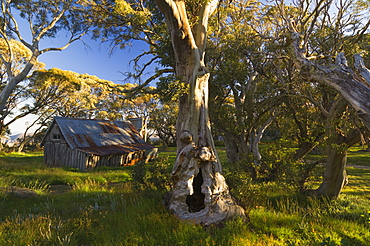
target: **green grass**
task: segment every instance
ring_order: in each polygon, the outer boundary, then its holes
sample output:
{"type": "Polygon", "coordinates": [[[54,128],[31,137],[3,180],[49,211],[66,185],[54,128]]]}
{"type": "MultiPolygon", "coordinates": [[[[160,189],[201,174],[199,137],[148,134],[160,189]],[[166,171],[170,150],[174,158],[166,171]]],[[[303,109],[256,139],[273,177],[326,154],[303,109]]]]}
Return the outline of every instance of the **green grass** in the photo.
{"type": "MultiPolygon", "coordinates": [[[[246,178],[238,188],[238,198],[247,211],[248,217],[247,221],[238,220],[228,221],[224,226],[203,228],[199,225],[181,221],[166,210],[162,203],[163,192],[157,191],[137,191],[132,188],[132,167],[104,168],[83,172],[74,169],[48,168],[43,165],[41,153],[23,155],[12,154],[0,156],[0,187],[6,188],[11,186],[26,187],[37,191],[38,195],[27,198],[8,193],[5,189],[0,189],[0,245],[147,245],[285,245],[369,245],[370,239],[370,170],[348,168],[350,184],[344,188],[342,196],[334,201],[306,197],[296,192],[295,188],[287,184],[277,182],[263,183],[252,183],[246,178]]],[[[175,154],[171,148],[168,152],[161,152],[160,156],[169,155],[169,160],[174,162],[175,154]]],[[[351,159],[356,160],[362,158],[362,152],[353,152],[351,159]]],[[[220,159],[226,160],[225,151],[219,151],[220,159]]]]}
{"type": "Polygon", "coordinates": [[[344,187],[343,191],[346,195],[347,194],[359,196],[363,196],[368,197],[369,200],[370,198],[370,169],[361,169],[357,168],[349,167],[347,169],[347,173],[349,176],[349,183],[344,187]]]}
{"type": "Polygon", "coordinates": [[[348,152],[348,164],[351,165],[369,166],[370,168],[370,152],[364,151],[364,148],[361,146],[357,146],[350,148],[350,150],[348,152]]]}
{"type": "Polygon", "coordinates": [[[173,163],[175,162],[176,156],[176,147],[168,147],[164,150],[160,150],[158,156],[159,157],[168,157],[170,162],[173,163]]]}
{"type": "MultiPolygon", "coordinates": [[[[348,157],[347,161],[347,165],[370,166],[370,152],[365,151],[365,148],[359,145],[356,146],[352,147],[351,147],[347,153],[347,157],[348,157]]],[[[320,155],[316,154],[309,154],[310,158],[317,160],[325,157],[325,155],[321,154],[320,155]]]]}

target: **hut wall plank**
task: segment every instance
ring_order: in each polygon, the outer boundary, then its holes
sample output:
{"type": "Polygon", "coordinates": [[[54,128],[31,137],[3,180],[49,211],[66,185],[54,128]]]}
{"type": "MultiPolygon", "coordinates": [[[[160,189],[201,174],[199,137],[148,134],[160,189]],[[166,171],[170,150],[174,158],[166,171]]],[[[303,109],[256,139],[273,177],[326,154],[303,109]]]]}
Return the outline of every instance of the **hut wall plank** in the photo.
{"type": "MultiPolygon", "coordinates": [[[[135,164],[139,160],[145,158],[145,150],[142,150],[125,154],[117,154],[102,156],[91,154],[75,149],[71,149],[69,146],[71,139],[67,138],[69,141],[69,145],[67,142],[62,133],[57,121],[54,122],[44,138],[44,163],[49,167],[73,167],[82,170],[89,168],[93,168],[102,166],[119,167],[117,166],[131,165],[135,164]]],[[[108,134],[111,132],[106,132],[104,133],[108,134]]],[[[72,126],[75,126],[73,122],[72,126]]],[[[103,126],[107,126],[104,123],[103,126]]]]}

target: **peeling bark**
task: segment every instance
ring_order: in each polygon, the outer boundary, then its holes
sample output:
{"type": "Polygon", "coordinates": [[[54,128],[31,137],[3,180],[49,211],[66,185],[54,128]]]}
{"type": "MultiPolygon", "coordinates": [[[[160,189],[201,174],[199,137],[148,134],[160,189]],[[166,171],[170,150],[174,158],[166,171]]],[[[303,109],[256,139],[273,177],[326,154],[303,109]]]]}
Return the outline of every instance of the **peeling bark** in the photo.
{"type": "Polygon", "coordinates": [[[360,73],[364,79],[364,83],[368,86],[366,87],[370,87],[370,70],[367,68],[366,67],[362,58],[359,54],[355,54],[354,56],[355,62],[355,66],[356,68],[360,73]]]}
{"type": "Polygon", "coordinates": [[[177,157],[172,171],[173,189],[168,205],[170,210],[180,218],[186,220],[205,225],[215,224],[234,216],[244,216],[244,210],[236,204],[230,194],[224,178],[221,173],[222,169],[214,144],[211,132],[208,109],[208,85],[209,73],[204,64],[205,44],[208,19],[215,9],[219,1],[213,0],[204,2],[197,13],[198,23],[191,28],[188,22],[185,1],[161,0],[155,0],[166,19],[167,27],[171,35],[176,64],[176,74],[182,82],[189,85],[189,91],[180,98],[179,107],[179,113],[176,126],[177,134],[177,157]]]}
{"type": "Polygon", "coordinates": [[[189,138],[189,133],[185,132],[181,137],[182,141],[188,142],[188,145],[184,147],[178,156],[172,171],[173,181],[174,185],[169,204],[169,209],[182,219],[205,225],[215,224],[234,216],[243,217],[245,216],[243,209],[237,205],[231,196],[224,178],[220,172],[216,170],[216,157],[211,153],[211,149],[208,147],[197,148],[191,138],[189,138]]]}
{"type": "Polygon", "coordinates": [[[297,66],[301,68],[301,75],[309,79],[324,83],[330,86],[339,92],[352,107],[356,110],[358,115],[365,125],[370,129],[370,79],[369,75],[370,75],[369,69],[365,67],[362,57],[358,54],[354,55],[355,65],[362,75],[358,75],[348,66],[347,61],[343,53],[338,53],[335,64],[326,66],[318,63],[306,57],[306,51],[304,47],[301,47],[301,37],[291,24],[289,28],[292,34],[292,45],[295,56],[297,66]]]}
{"type": "MultiPolygon", "coordinates": [[[[178,154],[172,172],[173,184],[172,196],[169,203],[169,209],[182,219],[191,221],[205,225],[218,223],[228,218],[236,216],[244,217],[244,210],[236,204],[229,192],[229,190],[224,178],[221,173],[222,171],[221,164],[217,155],[211,134],[207,105],[208,102],[203,90],[209,86],[205,85],[201,86],[203,93],[194,97],[195,99],[200,97],[201,101],[199,105],[195,102],[189,101],[190,105],[183,105],[191,110],[179,116],[180,127],[182,134],[178,139],[180,142],[178,145],[178,154]],[[186,114],[187,118],[181,118],[186,114]],[[180,150],[179,146],[183,146],[180,150]]],[[[208,80],[202,80],[202,84],[208,82],[208,80]]]]}

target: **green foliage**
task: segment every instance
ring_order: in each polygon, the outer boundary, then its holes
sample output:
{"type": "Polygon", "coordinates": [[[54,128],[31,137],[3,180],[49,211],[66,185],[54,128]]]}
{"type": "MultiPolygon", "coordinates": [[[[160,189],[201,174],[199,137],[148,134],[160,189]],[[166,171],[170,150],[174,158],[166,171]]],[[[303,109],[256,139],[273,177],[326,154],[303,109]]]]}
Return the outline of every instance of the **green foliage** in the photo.
{"type": "Polygon", "coordinates": [[[259,168],[259,172],[262,177],[263,178],[271,181],[275,181],[279,179],[283,179],[288,176],[295,176],[289,173],[294,168],[292,168],[295,164],[291,157],[294,150],[290,148],[283,147],[283,145],[276,142],[277,143],[270,146],[270,147],[262,151],[261,152],[264,157],[261,163],[261,167],[259,168]]]}
{"type": "Polygon", "coordinates": [[[127,83],[123,85],[114,83],[88,74],[80,74],[70,71],[66,71],[55,68],[47,70],[36,70],[29,79],[30,80],[29,89],[25,92],[32,103],[39,106],[39,114],[45,113],[47,118],[56,114],[60,116],[69,117],[91,118],[91,116],[100,119],[109,119],[113,120],[122,119],[122,115],[129,117],[147,117],[147,112],[151,111],[157,106],[157,102],[152,94],[153,88],[149,87],[146,94],[132,93],[128,92],[137,85],[127,83]]]}
{"type": "Polygon", "coordinates": [[[58,32],[62,29],[66,30],[77,36],[87,30],[89,22],[87,15],[86,9],[80,5],[81,1],[74,0],[58,1],[32,0],[28,1],[21,0],[11,1],[11,6],[18,11],[20,17],[27,20],[31,25],[34,37],[41,35],[41,37],[55,38],[58,32]],[[60,20],[56,17],[62,13],[60,20]],[[57,20],[54,25],[50,25],[53,21],[57,20]]]}
{"type": "Polygon", "coordinates": [[[130,20],[126,23],[128,24],[142,26],[146,24],[150,15],[150,12],[146,9],[145,8],[141,10],[140,8],[136,6],[131,6],[131,4],[124,0],[118,0],[116,1],[115,2],[114,11],[113,13],[117,15],[123,16],[130,20]],[[136,7],[136,11],[134,8],[136,7]]]}
{"type": "Polygon", "coordinates": [[[155,130],[158,136],[163,142],[164,146],[174,146],[176,142],[176,122],[178,114],[178,104],[175,102],[169,102],[153,110],[150,114],[150,121],[148,127],[155,130]]]}
{"type": "MultiPolygon", "coordinates": [[[[5,41],[5,38],[0,38],[0,73],[2,74],[0,77],[0,90],[2,91],[9,81],[9,77],[13,76],[20,73],[24,68],[24,64],[28,62],[32,55],[32,51],[21,42],[11,38],[5,41]],[[8,65],[12,64],[12,66],[8,65]]],[[[19,106],[23,101],[27,99],[25,91],[27,90],[27,82],[22,82],[17,85],[9,96],[9,100],[6,102],[6,106],[7,110],[3,112],[3,116],[0,122],[0,135],[10,134],[9,126],[13,121],[21,119],[28,114],[35,113],[36,110],[34,108],[30,108],[26,106],[20,107],[19,106]],[[5,116],[12,116],[13,120],[7,119],[5,121],[5,116]],[[17,108],[21,108],[21,110],[14,110],[17,108]]],[[[31,71],[42,68],[45,64],[40,62],[35,62],[32,70],[31,71]]]]}
{"type": "MultiPolygon", "coordinates": [[[[25,62],[32,56],[32,52],[23,44],[21,42],[14,39],[7,40],[7,42],[5,42],[4,38],[0,38],[0,49],[3,54],[2,53],[2,57],[5,59],[0,61],[1,69],[2,72],[6,72],[6,67],[3,61],[7,61],[10,57],[10,53],[11,55],[12,53],[12,60],[14,64],[12,68],[12,72],[14,73],[18,73],[22,70],[20,70],[25,62]],[[10,52],[11,49],[11,53],[10,52]]],[[[40,68],[42,68],[46,64],[39,62],[38,61],[35,65],[35,69],[40,68]]],[[[6,81],[5,82],[6,77],[1,77],[1,83],[5,83],[6,81]]]]}
{"type": "Polygon", "coordinates": [[[188,93],[189,87],[189,85],[180,81],[180,80],[173,75],[169,75],[165,77],[161,77],[157,83],[157,93],[160,97],[163,102],[165,102],[178,101],[183,95],[188,93]]]}
{"type": "Polygon", "coordinates": [[[168,157],[162,157],[148,163],[142,162],[137,163],[133,169],[132,178],[134,184],[134,188],[138,190],[147,190],[170,191],[172,182],[171,177],[170,168],[172,164],[168,161],[168,157]]]}
{"type": "Polygon", "coordinates": [[[322,176],[323,167],[318,165],[320,162],[315,159],[303,161],[301,160],[297,161],[292,158],[296,149],[289,147],[289,143],[281,140],[268,145],[261,146],[261,153],[263,157],[261,161],[257,163],[254,162],[252,155],[226,168],[228,175],[232,176],[237,175],[241,176],[239,180],[246,180],[250,179],[256,182],[265,182],[278,181],[287,183],[299,189],[304,189],[304,186],[308,181],[317,180],[322,176]]]}
{"type": "Polygon", "coordinates": [[[365,222],[369,227],[370,225],[370,211],[369,211],[366,213],[361,215],[361,217],[363,217],[365,222]]]}

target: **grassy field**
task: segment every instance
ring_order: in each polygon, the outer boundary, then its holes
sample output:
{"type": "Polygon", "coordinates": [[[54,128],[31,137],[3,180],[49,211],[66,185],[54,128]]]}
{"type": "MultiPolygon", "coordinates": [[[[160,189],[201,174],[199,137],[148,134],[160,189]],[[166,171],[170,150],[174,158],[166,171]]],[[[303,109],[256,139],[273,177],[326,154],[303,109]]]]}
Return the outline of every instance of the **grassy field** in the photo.
{"type": "MultiPolygon", "coordinates": [[[[74,169],[48,168],[42,164],[42,153],[10,154],[0,156],[0,245],[166,245],[350,245],[370,245],[370,170],[348,167],[349,182],[340,198],[334,201],[306,197],[298,193],[295,188],[288,184],[276,182],[262,183],[253,183],[248,179],[239,179],[238,198],[248,213],[247,221],[238,220],[226,222],[223,226],[206,228],[179,220],[167,211],[162,204],[163,191],[139,191],[134,189],[132,172],[135,167],[104,168],[83,172],[74,169]]],[[[349,156],[349,164],[363,165],[370,160],[370,153],[353,150],[349,156]]],[[[169,163],[174,162],[175,154],[171,148],[168,152],[162,152],[160,156],[169,156],[169,163]]],[[[220,150],[221,160],[226,160],[225,152],[220,150]]]]}

